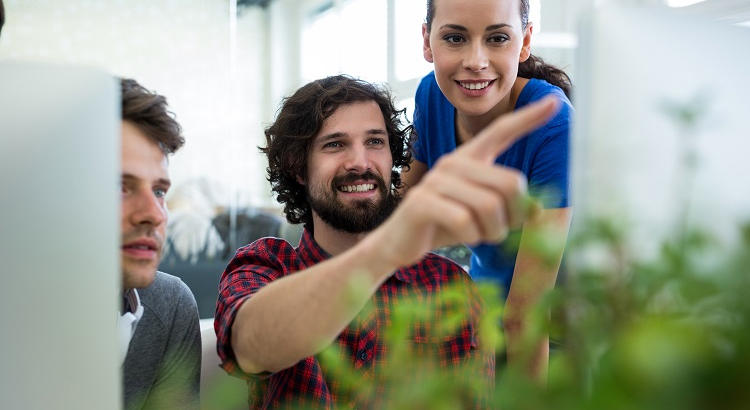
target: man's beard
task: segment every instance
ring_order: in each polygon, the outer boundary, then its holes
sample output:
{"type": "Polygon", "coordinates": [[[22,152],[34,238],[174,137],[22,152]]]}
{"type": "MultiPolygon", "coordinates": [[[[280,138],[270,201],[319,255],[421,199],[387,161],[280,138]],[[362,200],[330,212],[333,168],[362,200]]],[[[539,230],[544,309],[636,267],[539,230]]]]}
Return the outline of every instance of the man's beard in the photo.
{"type": "Polygon", "coordinates": [[[361,174],[353,173],[335,177],[332,181],[330,188],[319,192],[311,192],[309,184],[306,190],[307,199],[310,206],[325,223],[338,230],[350,233],[360,233],[372,231],[388,218],[398,204],[400,197],[388,187],[386,187],[384,180],[379,176],[370,171],[361,174]],[[377,188],[381,195],[379,200],[365,199],[351,201],[351,204],[344,204],[337,196],[339,186],[354,182],[360,180],[376,180],[377,188]]]}

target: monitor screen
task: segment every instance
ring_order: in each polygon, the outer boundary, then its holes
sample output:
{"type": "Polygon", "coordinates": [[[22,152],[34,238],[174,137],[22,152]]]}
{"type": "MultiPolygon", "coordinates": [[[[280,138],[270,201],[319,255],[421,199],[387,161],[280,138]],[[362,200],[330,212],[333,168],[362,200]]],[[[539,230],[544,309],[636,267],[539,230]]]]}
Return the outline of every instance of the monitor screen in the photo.
{"type": "Polygon", "coordinates": [[[120,409],[120,369],[115,325],[118,313],[119,271],[119,86],[112,77],[96,70],[0,61],[0,258],[3,262],[0,297],[0,409],[120,409]]]}

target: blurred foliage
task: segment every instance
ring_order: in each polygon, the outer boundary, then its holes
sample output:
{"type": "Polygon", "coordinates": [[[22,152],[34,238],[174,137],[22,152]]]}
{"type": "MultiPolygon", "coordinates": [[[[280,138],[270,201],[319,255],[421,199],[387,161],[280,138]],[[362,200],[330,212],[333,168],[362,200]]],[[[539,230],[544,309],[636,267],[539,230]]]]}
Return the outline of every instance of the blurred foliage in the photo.
{"type": "MultiPolygon", "coordinates": [[[[548,331],[563,344],[551,353],[548,381],[544,386],[530,379],[520,369],[498,366],[495,388],[482,383],[481,355],[457,365],[455,371],[439,370],[435,355],[414,352],[411,330],[415,322],[426,320],[434,310],[466,305],[462,300],[468,294],[460,289],[448,289],[432,304],[403,301],[393,313],[390,326],[383,335],[389,348],[377,379],[388,387],[381,389],[353,365],[350,358],[333,345],[318,355],[318,359],[349,395],[365,402],[375,402],[379,408],[408,409],[449,409],[473,407],[480,402],[491,408],[516,409],[747,409],[750,405],[750,391],[746,387],[750,379],[750,298],[750,223],[740,227],[738,244],[725,246],[703,233],[690,231],[663,244],[659,256],[647,262],[627,253],[624,241],[626,229],[608,221],[588,221],[586,230],[570,239],[568,256],[584,253],[593,246],[606,255],[607,263],[580,264],[571,272],[564,286],[551,291],[537,308],[528,337],[532,341],[548,331]],[[552,319],[543,312],[553,310],[552,319]]],[[[503,352],[503,337],[499,323],[503,308],[498,290],[487,284],[478,288],[485,305],[477,327],[482,347],[503,352]]],[[[431,329],[438,340],[452,334],[466,319],[466,309],[459,308],[444,317],[444,322],[431,329]]]]}
{"type": "Polygon", "coordinates": [[[663,244],[659,257],[645,262],[625,252],[624,231],[605,221],[590,221],[584,225],[591,228],[572,239],[569,253],[582,252],[591,245],[602,247],[613,263],[606,269],[581,263],[563,289],[558,289],[562,323],[555,323],[565,342],[564,348],[551,361],[549,388],[545,393],[551,401],[571,402],[573,408],[679,408],[683,409],[748,408],[750,395],[744,387],[750,379],[749,350],[750,329],[748,325],[750,304],[743,295],[749,290],[748,270],[750,265],[750,224],[741,227],[740,242],[728,249],[703,233],[688,230],[663,244]]]}
{"type": "MultiPolygon", "coordinates": [[[[384,335],[387,351],[377,384],[353,367],[350,357],[331,346],[317,356],[330,370],[329,377],[341,383],[348,394],[380,408],[409,409],[455,409],[481,405],[491,408],[514,409],[594,410],[607,409],[750,409],[750,299],[746,295],[750,294],[750,222],[738,226],[737,241],[727,244],[688,225],[693,181],[701,165],[695,143],[711,95],[703,93],[686,102],[665,101],[661,109],[685,138],[679,163],[681,209],[675,215],[673,235],[663,242],[657,256],[646,259],[627,246],[628,223],[609,219],[591,219],[577,222],[579,229],[568,241],[566,253],[569,264],[565,285],[549,291],[531,313],[525,331],[529,349],[548,334],[561,345],[550,353],[548,378],[544,384],[530,378],[523,369],[498,365],[494,387],[483,382],[481,353],[456,365],[453,371],[440,370],[434,354],[419,354],[413,350],[410,329],[438,309],[450,311],[432,331],[435,338],[447,337],[468,319],[466,309],[454,308],[468,305],[466,298],[477,294],[449,288],[432,304],[401,300],[384,335]]],[[[501,355],[504,350],[501,322],[504,301],[500,290],[484,283],[477,288],[483,302],[483,312],[475,321],[481,351],[501,355]]],[[[542,261],[554,261],[553,251],[560,248],[554,237],[542,231],[528,233],[533,249],[542,261]]],[[[469,250],[461,246],[439,250],[445,255],[459,261],[468,261],[469,250]]],[[[497,251],[516,252],[519,238],[512,235],[497,251]]]]}

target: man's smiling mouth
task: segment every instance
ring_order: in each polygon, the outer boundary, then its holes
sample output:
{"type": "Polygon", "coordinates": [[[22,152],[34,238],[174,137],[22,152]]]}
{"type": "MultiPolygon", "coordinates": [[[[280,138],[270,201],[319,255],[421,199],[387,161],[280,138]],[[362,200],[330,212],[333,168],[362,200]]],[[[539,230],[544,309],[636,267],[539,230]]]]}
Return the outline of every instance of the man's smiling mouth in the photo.
{"type": "Polygon", "coordinates": [[[375,184],[368,183],[368,184],[345,185],[339,186],[338,188],[340,191],[349,193],[354,192],[365,192],[370,191],[375,189],[375,184]]]}

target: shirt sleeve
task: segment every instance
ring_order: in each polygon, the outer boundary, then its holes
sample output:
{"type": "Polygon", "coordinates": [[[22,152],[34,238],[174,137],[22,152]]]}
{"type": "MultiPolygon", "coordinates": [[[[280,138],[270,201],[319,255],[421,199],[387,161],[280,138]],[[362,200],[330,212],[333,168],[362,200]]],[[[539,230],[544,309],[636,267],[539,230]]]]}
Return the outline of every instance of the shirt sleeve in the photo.
{"type": "Polygon", "coordinates": [[[529,187],[532,194],[541,200],[544,208],[563,208],[569,206],[569,145],[570,123],[569,119],[570,111],[568,106],[564,105],[557,117],[552,120],[545,131],[544,140],[535,154],[532,169],[529,175],[529,187]]]}
{"type": "Polygon", "coordinates": [[[265,377],[267,373],[251,374],[243,372],[237,363],[231,344],[231,329],[238,310],[242,304],[264,286],[284,275],[284,269],[277,255],[291,252],[291,246],[284,241],[276,239],[262,239],[238,250],[222,275],[220,282],[214,326],[217,336],[217,351],[224,370],[231,375],[245,379],[254,379],[265,377]],[[288,250],[277,249],[272,252],[268,250],[278,246],[290,248],[288,250]]]}
{"type": "Polygon", "coordinates": [[[413,126],[415,133],[415,138],[413,138],[412,146],[413,158],[418,161],[427,164],[427,148],[424,142],[427,134],[427,103],[428,105],[426,93],[427,93],[425,81],[423,80],[418,87],[415,96],[415,106],[413,126]]]}
{"type": "Polygon", "coordinates": [[[197,304],[192,293],[185,283],[179,281],[174,310],[174,317],[162,365],[159,370],[153,385],[144,404],[143,409],[193,409],[198,410],[200,406],[200,377],[202,348],[197,304]]]}

